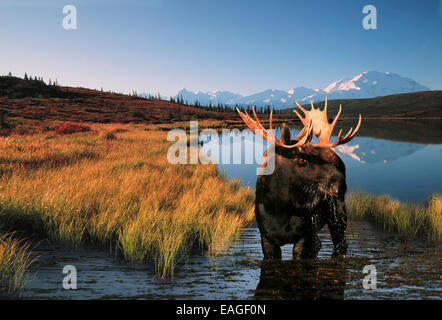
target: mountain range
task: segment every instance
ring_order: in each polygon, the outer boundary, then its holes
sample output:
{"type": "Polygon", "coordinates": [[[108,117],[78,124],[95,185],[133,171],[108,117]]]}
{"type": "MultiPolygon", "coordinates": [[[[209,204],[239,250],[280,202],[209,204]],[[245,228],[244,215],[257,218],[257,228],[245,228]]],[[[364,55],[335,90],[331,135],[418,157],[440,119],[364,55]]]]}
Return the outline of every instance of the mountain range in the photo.
{"type": "Polygon", "coordinates": [[[370,98],[395,94],[423,91],[431,90],[411,79],[389,72],[367,71],[350,78],[342,79],[331,83],[323,89],[314,89],[303,87],[297,87],[288,91],[271,89],[247,96],[227,91],[214,91],[204,92],[200,91],[194,92],[184,88],[177,93],[174,98],[181,98],[189,103],[193,103],[197,101],[202,105],[215,105],[219,104],[236,105],[251,105],[262,106],[269,105],[276,109],[281,109],[288,108],[294,105],[294,100],[299,101],[302,105],[311,101],[317,102],[325,100],[326,96],[329,100],[336,99],[349,99],[370,98]]]}

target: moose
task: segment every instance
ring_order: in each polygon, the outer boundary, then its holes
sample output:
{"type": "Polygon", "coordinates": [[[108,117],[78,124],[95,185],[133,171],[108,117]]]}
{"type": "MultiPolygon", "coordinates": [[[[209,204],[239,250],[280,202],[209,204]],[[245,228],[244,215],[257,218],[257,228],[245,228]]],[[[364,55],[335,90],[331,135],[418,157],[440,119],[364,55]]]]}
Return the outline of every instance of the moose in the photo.
{"type": "Polygon", "coordinates": [[[330,125],[327,116],[327,98],[323,110],[315,108],[311,102],[311,110],[306,110],[296,101],[297,106],[304,113],[303,117],[297,110],[293,110],[303,124],[303,128],[296,137],[292,140],[289,128],[283,123],[281,136],[279,140],[275,138],[272,128],[272,118],[273,112],[270,113],[269,130],[265,129],[259,120],[253,107],[254,120],[245,112],[237,111],[249,129],[274,145],[274,151],[270,155],[268,149],[264,154],[262,167],[266,167],[270,157],[274,157],[275,165],[274,173],[267,175],[259,175],[256,184],[255,216],[261,236],[261,241],[264,260],[281,260],[281,246],[288,244],[293,244],[293,259],[316,258],[321,246],[318,233],[327,223],[330,232],[333,245],[332,258],[345,258],[348,246],[345,233],[347,221],[345,204],[346,182],[345,164],[331,148],[350,142],[360,128],[362,118],[360,114],[358,123],[355,129],[351,128],[343,138],[341,129],[335,142],[330,142],[331,135],[342,111],[341,104],[335,118],[330,125]],[[319,143],[315,144],[310,144],[313,135],[317,136],[319,143]]]}

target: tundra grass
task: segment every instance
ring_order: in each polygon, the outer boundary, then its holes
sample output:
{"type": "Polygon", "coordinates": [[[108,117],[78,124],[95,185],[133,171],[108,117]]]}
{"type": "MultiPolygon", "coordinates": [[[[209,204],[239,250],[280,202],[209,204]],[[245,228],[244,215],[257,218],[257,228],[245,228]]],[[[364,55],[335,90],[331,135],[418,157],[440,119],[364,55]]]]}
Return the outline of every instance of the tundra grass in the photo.
{"type": "Polygon", "coordinates": [[[195,244],[208,250],[211,255],[218,255],[238,236],[241,229],[254,219],[253,209],[254,195],[250,189],[241,187],[237,180],[231,182],[219,175],[215,165],[172,165],[168,163],[166,155],[171,142],[166,141],[167,133],[157,130],[146,130],[143,126],[114,124],[110,125],[90,124],[92,131],[65,136],[48,133],[25,136],[14,136],[0,139],[0,226],[7,230],[18,230],[30,234],[36,234],[75,247],[89,243],[99,244],[117,250],[128,262],[137,263],[147,260],[154,261],[159,275],[163,277],[172,275],[179,259],[186,256],[195,244]],[[112,139],[106,138],[111,131],[112,139]]]}
{"type": "Polygon", "coordinates": [[[0,234],[0,296],[14,294],[22,290],[26,281],[25,272],[32,262],[29,249],[29,243],[27,243],[22,240],[15,239],[14,234],[10,233],[11,234],[0,234]]]}
{"type": "MultiPolygon", "coordinates": [[[[228,127],[228,123],[227,121],[215,120],[205,120],[201,121],[198,121],[198,130],[209,129],[221,129],[226,128],[228,127]]],[[[152,125],[149,127],[153,127],[156,129],[163,131],[168,131],[172,129],[179,129],[186,130],[186,131],[190,130],[190,125],[188,121],[186,122],[177,122],[169,124],[156,125],[152,125]]]]}
{"type": "Polygon", "coordinates": [[[392,199],[387,195],[377,196],[360,192],[355,192],[348,195],[346,201],[348,209],[348,214],[350,218],[367,218],[388,232],[396,232],[408,236],[422,236],[432,240],[440,240],[442,231],[442,195],[437,193],[430,196],[426,205],[422,205],[411,203],[401,202],[392,199]]]}

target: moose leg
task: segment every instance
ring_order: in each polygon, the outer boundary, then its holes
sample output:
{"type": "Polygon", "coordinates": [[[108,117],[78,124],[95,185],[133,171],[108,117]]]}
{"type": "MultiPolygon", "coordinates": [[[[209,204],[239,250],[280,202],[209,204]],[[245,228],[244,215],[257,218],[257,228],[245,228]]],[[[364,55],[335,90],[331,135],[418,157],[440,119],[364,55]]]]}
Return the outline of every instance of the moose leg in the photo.
{"type": "Polygon", "coordinates": [[[277,244],[271,241],[267,238],[266,237],[262,237],[261,241],[263,254],[264,254],[264,260],[274,259],[275,260],[281,260],[282,255],[280,246],[277,244]]]}
{"type": "Polygon", "coordinates": [[[319,237],[316,233],[307,234],[303,241],[302,249],[301,254],[301,258],[316,258],[319,252],[321,247],[321,243],[319,237]]]}
{"type": "Polygon", "coordinates": [[[316,258],[319,251],[321,247],[321,243],[318,234],[318,230],[320,229],[318,225],[317,217],[313,216],[314,217],[305,218],[304,222],[305,232],[302,245],[301,258],[316,258]]]}
{"type": "Polygon", "coordinates": [[[336,215],[329,217],[327,223],[331,236],[334,248],[332,253],[332,257],[345,257],[347,250],[348,245],[347,242],[345,232],[347,226],[347,222],[346,209],[344,204],[336,215]]]}
{"type": "Polygon", "coordinates": [[[294,243],[292,253],[292,259],[295,260],[299,258],[301,254],[303,247],[304,243],[304,239],[300,239],[300,240],[294,243]]]}

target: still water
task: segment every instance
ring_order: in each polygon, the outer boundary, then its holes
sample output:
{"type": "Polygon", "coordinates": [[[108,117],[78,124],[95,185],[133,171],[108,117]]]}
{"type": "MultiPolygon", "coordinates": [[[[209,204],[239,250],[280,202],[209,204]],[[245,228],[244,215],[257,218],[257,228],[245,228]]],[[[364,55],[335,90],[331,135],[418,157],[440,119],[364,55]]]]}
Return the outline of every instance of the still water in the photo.
{"type": "MultiPolygon", "coordinates": [[[[347,175],[347,182],[348,190],[364,191],[375,194],[387,194],[396,199],[404,201],[424,202],[432,192],[442,192],[442,144],[421,144],[417,143],[385,140],[371,137],[356,137],[350,142],[334,149],[345,163],[347,175]]],[[[223,151],[230,149],[230,163],[234,163],[235,155],[244,153],[245,150],[253,152],[253,144],[258,145],[264,143],[262,139],[250,133],[244,132],[240,135],[232,131],[231,133],[221,134],[217,137],[201,137],[203,144],[202,150],[210,156],[216,154],[210,151],[218,149],[219,170],[231,178],[239,178],[244,185],[249,185],[254,189],[257,177],[256,169],[261,161],[261,157],[256,156],[252,164],[247,164],[243,154],[242,164],[230,164],[223,162],[223,151]]],[[[292,136],[296,136],[300,130],[291,129],[292,136]]],[[[281,129],[277,128],[275,132],[276,137],[280,137],[281,129]]],[[[314,139],[311,143],[318,143],[314,139]]],[[[332,141],[337,138],[333,136],[332,141]]]]}

